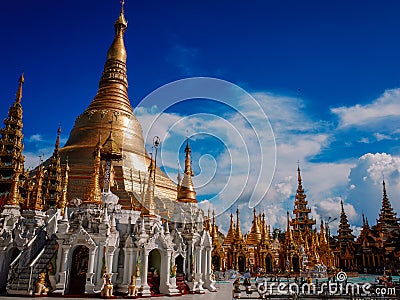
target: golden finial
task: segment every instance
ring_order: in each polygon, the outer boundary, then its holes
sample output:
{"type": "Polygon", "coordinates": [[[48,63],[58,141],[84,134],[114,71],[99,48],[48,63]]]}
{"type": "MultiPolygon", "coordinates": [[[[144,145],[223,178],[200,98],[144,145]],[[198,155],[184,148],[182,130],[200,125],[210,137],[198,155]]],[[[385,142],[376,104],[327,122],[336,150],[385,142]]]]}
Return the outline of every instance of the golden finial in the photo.
{"type": "Polygon", "coordinates": [[[125,2],[121,0],[121,9],[120,14],[118,18],[115,22],[114,24],[115,30],[115,35],[114,40],[108,51],[107,55],[107,59],[112,59],[121,61],[125,63],[126,63],[126,60],[127,56],[123,38],[124,33],[127,27],[128,22],[126,20],[124,14],[124,6],[125,2]]]}
{"type": "Polygon", "coordinates": [[[19,83],[18,89],[16,95],[16,101],[17,103],[21,102],[22,96],[22,86],[24,82],[24,73],[23,71],[18,81],[19,83]]]}

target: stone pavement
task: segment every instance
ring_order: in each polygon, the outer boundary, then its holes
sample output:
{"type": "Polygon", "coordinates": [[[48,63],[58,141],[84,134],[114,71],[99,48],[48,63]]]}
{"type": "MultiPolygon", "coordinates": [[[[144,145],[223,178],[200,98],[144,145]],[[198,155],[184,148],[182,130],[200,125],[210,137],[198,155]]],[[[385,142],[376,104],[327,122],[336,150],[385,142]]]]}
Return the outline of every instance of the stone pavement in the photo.
{"type": "MultiPolygon", "coordinates": [[[[232,300],[232,282],[218,282],[217,280],[216,284],[217,292],[212,292],[206,291],[205,294],[189,294],[181,296],[173,297],[166,296],[146,298],[139,298],[137,299],[162,300],[172,300],[176,299],[177,300],[232,300]]],[[[0,300],[4,299],[19,300],[27,300],[28,298],[41,299],[46,299],[50,300],[51,299],[73,300],[86,299],[84,300],[91,299],[99,299],[101,298],[84,297],[80,298],[74,297],[31,297],[25,296],[27,297],[9,296],[0,296],[0,300]]],[[[127,299],[122,297],[118,297],[115,299],[127,299]]]]}

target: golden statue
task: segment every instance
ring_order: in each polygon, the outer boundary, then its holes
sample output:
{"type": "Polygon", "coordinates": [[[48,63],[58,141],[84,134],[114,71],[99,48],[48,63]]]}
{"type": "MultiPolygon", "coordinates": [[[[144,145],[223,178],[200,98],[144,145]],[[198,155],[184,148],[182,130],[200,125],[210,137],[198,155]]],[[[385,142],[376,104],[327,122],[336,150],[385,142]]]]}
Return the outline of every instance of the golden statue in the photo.
{"type": "Polygon", "coordinates": [[[50,290],[47,286],[46,288],[45,276],[46,278],[46,273],[40,273],[39,275],[39,279],[36,284],[35,295],[35,296],[46,295],[50,290]]]}
{"type": "Polygon", "coordinates": [[[137,297],[138,293],[138,291],[136,285],[136,276],[134,275],[131,276],[131,281],[128,287],[128,295],[126,296],[131,297],[137,297]]]}
{"type": "Polygon", "coordinates": [[[178,266],[174,265],[172,267],[171,273],[171,277],[176,277],[177,271],[177,267],[178,266]]]}
{"type": "Polygon", "coordinates": [[[104,282],[101,291],[101,297],[109,298],[107,297],[113,297],[113,285],[111,281],[111,278],[112,274],[106,273],[103,276],[104,282]]]}

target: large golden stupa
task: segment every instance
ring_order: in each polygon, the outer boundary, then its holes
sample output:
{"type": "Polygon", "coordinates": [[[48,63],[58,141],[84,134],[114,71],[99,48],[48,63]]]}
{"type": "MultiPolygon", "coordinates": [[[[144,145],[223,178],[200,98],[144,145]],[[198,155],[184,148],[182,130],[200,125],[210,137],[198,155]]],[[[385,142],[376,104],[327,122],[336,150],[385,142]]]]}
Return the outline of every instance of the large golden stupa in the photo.
{"type": "MultiPolygon", "coordinates": [[[[99,83],[99,87],[96,95],[90,104],[82,114],[78,116],[65,145],[60,151],[61,156],[63,160],[68,159],[70,170],[68,189],[68,198],[82,198],[90,179],[93,167],[93,153],[99,138],[104,142],[110,134],[111,127],[114,141],[122,151],[123,159],[114,163],[114,168],[116,185],[112,188],[113,193],[119,196],[122,207],[127,209],[140,207],[141,197],[141,184],[146,176],[150,158],[145,149],[141,126],[134,114],[128,96],[128,87],[126,61],[127,56],[124,41],[124,33],[127,27],[127,22],[124,15],[124,8],[122,7],[119,17],[115,23],[115,37],[108,51],[105,66],[99,83]]],[[[165,206],[176,201],[177,195],[176,184],[165,175],[161,170],[157,168],[155,195],[161,203],[164,209],[169,209],[165,206]]]]}

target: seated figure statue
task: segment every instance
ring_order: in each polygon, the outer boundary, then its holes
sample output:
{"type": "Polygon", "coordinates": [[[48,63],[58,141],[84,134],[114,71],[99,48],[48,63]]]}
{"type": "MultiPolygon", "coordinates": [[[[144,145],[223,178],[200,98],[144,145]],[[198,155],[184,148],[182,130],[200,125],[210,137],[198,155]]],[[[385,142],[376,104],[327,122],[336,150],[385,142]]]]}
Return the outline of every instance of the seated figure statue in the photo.
{"type": "Polygon", "coordinates": [[[43,295],[47,295],[47,294],[50,290],[47,286],[46,288],[45,276],[46,278],[46,273],[40,273],[39,276],[39,278],[36,284],[35,289],[35,296],[43,295]]]}
{"type": "Polygon", "coordinates": [[[131,281],[128,287],[128,297],[137,297],[138,293],[138,291],[136,285],[136,276],[134,275],[131,276],[131,281]]]}
{"type": "Polygon", "coordinates": [[[113,285],[111,281],[111,278],[112,274],[106,273],[103,276],[104,282],[101,291],[101,297],[109,298],[107,297],[113,297],[113,285]]]}

